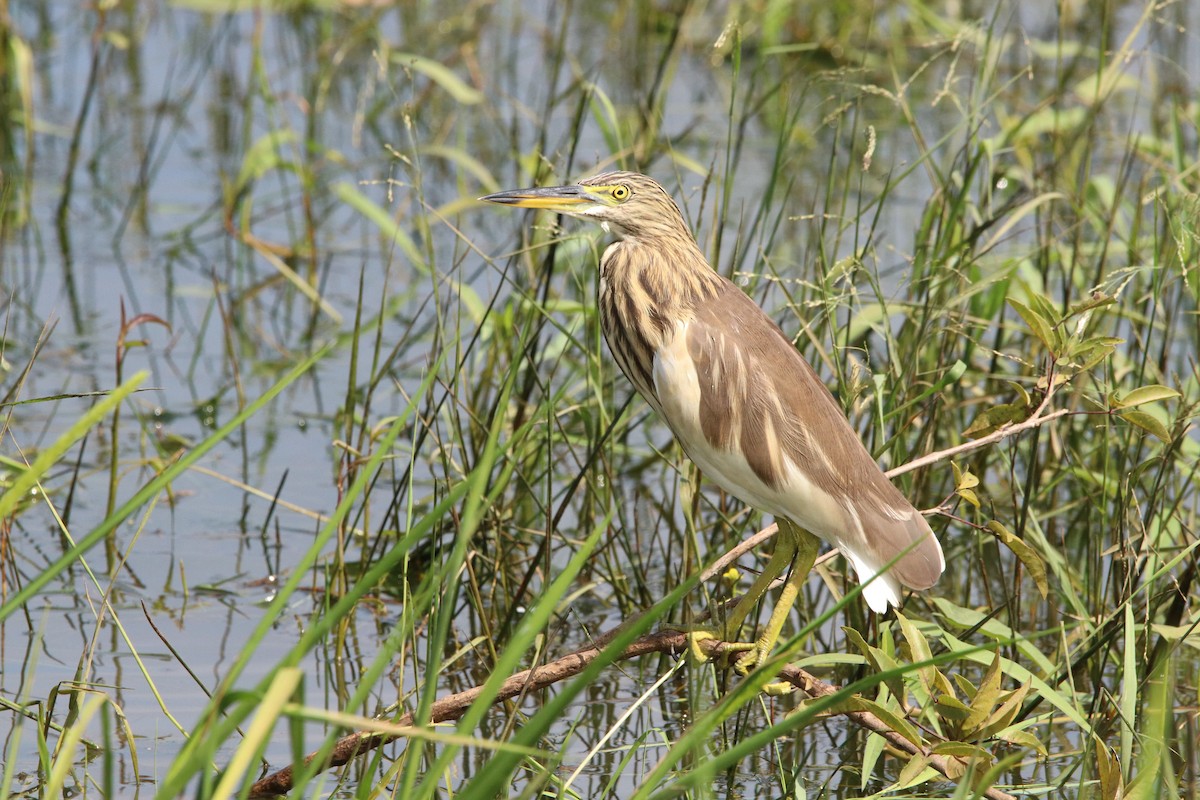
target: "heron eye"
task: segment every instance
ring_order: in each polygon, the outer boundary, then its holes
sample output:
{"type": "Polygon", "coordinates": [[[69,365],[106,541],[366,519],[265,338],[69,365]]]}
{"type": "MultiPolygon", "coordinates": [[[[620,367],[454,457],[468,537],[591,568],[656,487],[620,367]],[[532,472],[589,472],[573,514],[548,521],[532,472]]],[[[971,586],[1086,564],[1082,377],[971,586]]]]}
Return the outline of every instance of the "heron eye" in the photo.
{"type": "Polygon", "coordinates": [[[628,198],[630,194],[630,191],[628,187],[623,185],[618,185],[612,189],[611,194],[615,200],[622,201],[628,198]]]}

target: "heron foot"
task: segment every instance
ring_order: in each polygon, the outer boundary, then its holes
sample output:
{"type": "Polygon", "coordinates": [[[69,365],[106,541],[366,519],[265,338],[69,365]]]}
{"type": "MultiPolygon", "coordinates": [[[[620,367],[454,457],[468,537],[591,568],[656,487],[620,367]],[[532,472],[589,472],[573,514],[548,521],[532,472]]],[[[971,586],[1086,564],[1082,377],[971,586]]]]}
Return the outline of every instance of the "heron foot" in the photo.
{"type": "MultiPolygon", "coordinates": [[[[688,649],[689,657],[694,663],[701,664],[712,660],[701,643],[705,641],[713,641],[722,643],[724,652],[718,662],[724,666],[728,666],[728,659],[731,655],[750,651],[757,647],[755,643],[729,641],[729,637],[721,632],[711,628],[698,627],[687,631],[688,649]]],[[[734,666],[741,661],[740,657],[734,666]]]]}
{"type": "MultiPolygon", "coordinates": [[[[744,676],[763,663],[769,655],[771,646],[761,640],[754,642],[731,642],[712,629],[698,628],[687,633],[688,647],[688,657],[693,663],[702,664],[713,660],[706,651],[703,641],[713,641],[722,643],[722,654],[718,662],[719,666],[727,667],[732,666],[737,673],[744,676]],[[740,653],[739,657],[730,664],[730,659],[740,653]]],[[[766,683],[760,691],[769,696],[781,696],[789,694],[796,689],[791,683],[784,681],[766,683]]]]}

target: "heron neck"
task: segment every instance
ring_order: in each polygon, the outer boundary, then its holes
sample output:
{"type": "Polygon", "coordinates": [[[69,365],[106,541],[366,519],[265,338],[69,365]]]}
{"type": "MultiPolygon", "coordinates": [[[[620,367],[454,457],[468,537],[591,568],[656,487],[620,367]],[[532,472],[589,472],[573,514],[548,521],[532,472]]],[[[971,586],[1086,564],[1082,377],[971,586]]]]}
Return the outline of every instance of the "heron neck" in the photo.
{"type": "Polygon", "coordinates": [[[639,238],[627,237],[608,245],[600,261],[601,294],[608,292],[635,300],[650,316],[675,321],[687,316],[696,305],[715,296],[720,288],[721,279],[712,269],[694,240],[677,238],[647,242],[639,238]]]}

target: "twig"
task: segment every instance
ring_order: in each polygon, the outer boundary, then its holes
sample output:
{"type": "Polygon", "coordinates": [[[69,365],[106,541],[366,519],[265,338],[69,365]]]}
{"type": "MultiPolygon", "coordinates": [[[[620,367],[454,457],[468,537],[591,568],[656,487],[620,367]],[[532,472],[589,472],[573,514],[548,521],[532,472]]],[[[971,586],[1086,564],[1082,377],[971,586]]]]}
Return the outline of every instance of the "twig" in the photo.
{"type": "MultiPolygon", "coordinates": [[[[604,643],[616,635],[614,631],[600,638],[598,643],[579,650],[539,667],[514,674],[505,681],[496,693],[493,702],[508,700],[522,693],[542,689],[581,672],[603,651],[604,643]]],[[[393,741],[396,735],[368,731],[358,731],[341,738],[336,743],[323,768],[327,769],[344,765],[356,756],[393,741]]],[[[653,653],[677,653],[686,648],[686,634],[673,630],[644,635],[627,647],[617,660],[625,660],[653,653]]],[[[482,692],[482,685],[444,697],[432,702],[429,723],[446,722],[460,718],[482,692]]],[[[250,797],[263,797],[286,793],[293,788],[293,766],[290,765],[257,781],[251,789],[250,797]]],[[[397,726],[413,725],[413,715],[408,712],[394,721],[397,726]]],[[[305,758],[305,765],[310,763],[315,754],[311,754],[305,758]]]]}
{"type": "MultiPolygon", "coordinates": [[[[581,649],[542,666],[515,674],[504,682],[494,697],[493,703],[510,699],[523,692],[545,688],[582,672],[602,651],[604,645],[598,644],[581,649]]],[[[856,725],[882,736],[898,750],[925,758],[933,768],[949,778],[955,771],[947,758],[915,745],[889,727],[882,719],[866,711],[846,711],[841,713],[856,725]]],[[[344,765],[357,756],[398,739],[398,735],[371,731],[356,731],[338,740],[323,766],[323,770],[344,765]]],[[[661,631],[639,637],[621,653],[617,660],[626,660],[656,653],[676,655],[688,649],[688,634],[677,631],[661,631]]],[[[430,707],[430,723],[448,722],[460,718],[480,695],[483,687],[475,687],[437,700],[430,707]]],[[[813,698],[835,694],[840,689],[797,667],[787,665],[777,674],[813,698]]],[[[293,787],[294,767],[290,765],[257,781],[251,789],[250,797],[265,797],[288,793],[293,787]]],[[[698,642],[707,655],[715,659],[728,654],[728,643],[707,639],[698,642]]],[[[1012,796],[998,789],[988,788],[983,795],[993,800],[1016,800],[1012,796]]],[[[397,726],[412,726],[412,713],[406,713],[394,721],[397,726]]],[[[309,754],[304,763],[309,765],[315,754],[309,754]]],[[[599,641],[611,639],[611,633],[599,641]]]]}
{"type": "Polygon", "coordinates": [[[1045,396],[1042,402],[1031,417],[1021,422],[1004,425],[992,433],[978,439],[945,449],[927,454],[887,471],[887,477],[892,478],[966,452],[970,452],[996,443],[1016,434],[1032,429],[1072,413],[1070,409],[1059,409],[1049,413],[1044,413],[1049,403],[1052,393],[1052,388],[1045,396]]]}

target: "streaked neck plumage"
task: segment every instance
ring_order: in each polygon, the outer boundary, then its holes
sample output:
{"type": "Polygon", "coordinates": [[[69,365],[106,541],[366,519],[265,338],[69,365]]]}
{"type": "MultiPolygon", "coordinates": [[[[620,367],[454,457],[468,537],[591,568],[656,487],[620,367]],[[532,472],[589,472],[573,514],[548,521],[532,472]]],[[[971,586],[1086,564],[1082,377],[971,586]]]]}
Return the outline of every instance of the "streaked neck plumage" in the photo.
{"type": "Polygon", "coordinates": [[[675,327],[691,319],[696,306],[715,297],[727,282],[710,268],[694,239],[680,233],[678,227],[648,226],[635,232],[615,230],[620,238],[607,247],[600,261],[598,288],[598,304],[605,336],[620,368],[643,395],[652,400],[655,395],[651,374],[654,355],[675,333],[675,327]]]}

